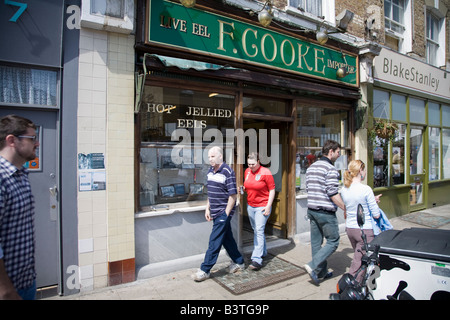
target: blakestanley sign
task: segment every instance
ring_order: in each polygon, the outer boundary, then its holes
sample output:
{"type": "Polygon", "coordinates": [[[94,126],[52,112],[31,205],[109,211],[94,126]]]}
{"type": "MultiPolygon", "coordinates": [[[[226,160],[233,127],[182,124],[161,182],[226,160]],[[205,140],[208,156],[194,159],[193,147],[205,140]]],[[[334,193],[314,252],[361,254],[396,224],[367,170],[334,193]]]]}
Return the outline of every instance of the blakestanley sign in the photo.
{"type": "Polygon", "coordinates": [[[375,79],[433,94],[441,97],[450,98],[450,77],[446,71],[433,67],[425,63],[416,60],[407,56],[396,53],[386,49],[382,49],[379,56],[374,59],[374,77],[375,79]]]}
{"type": "Polygon", "coordinates": [[[356,56],[329,48],[294,37],[279,33],[265,28],[194,8],[190,9],[174,2],[158,0],[149,0],[146,40],[150,44],[173,47],[182,50],[266,67],[342,83],[352,86],[358,86],[358,60],[356,56]],[[348,75],[340,79],[336,75],[336,70],[341,67],[347,67],[348,75]]]}

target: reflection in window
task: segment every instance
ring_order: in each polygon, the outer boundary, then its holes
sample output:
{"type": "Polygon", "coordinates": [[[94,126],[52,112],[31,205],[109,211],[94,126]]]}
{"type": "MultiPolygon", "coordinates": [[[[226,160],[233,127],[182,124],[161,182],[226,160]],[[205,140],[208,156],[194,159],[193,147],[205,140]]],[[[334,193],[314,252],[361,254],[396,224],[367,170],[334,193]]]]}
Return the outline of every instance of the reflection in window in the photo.
{"type": "Polygon", "coordinates": [[[398,124],[398,129],[395,135],[393,142],[391,162],[392,166],[392,170],[393,184],[396,185],[405,183],[405,170],[404,172],[405,164],[405,149],[406,129],[406,125],[402,124],[398,124]]]}
{"type": "Polygon", "coordinates": [[[438,128],[430,127],[429,130],[429,181],[440,179],[440,129],[438,128]]]}
{"type": "Polygon", "coordinates": [[[296,187],[297,191],[305,191],[306,171],[309,166],[321,157],[321,153],[322,147],[325,141],[330,139],[338,142],[342,145],[341,156],[337,161],[336,166],[339,170],[346,169],[347,163],[347,154],[345,148],[350,148],[348,129],[348,120],[349,116],[347,110],[332,109],[315,107],[307,105],[301,105],[297,107],[297,143],[296,166],[296,187]]]}
{"type": "Polygon", "coordinates": [[[443,166],[443,178],[445,179],[449,179],[450,177],[450,129],[443,129],[442,132],[442,138],[443,166]]]}
{"type": "Polygon", "coordinates": [[[146,86],[143,96],[143,100],[139,115],[140,123],[140,205],[142,210],[153,210],[157,204],[200,200],[206,199],[206,175],[209,169],[209,163],[207,159],[207,152],[211,143],[215,142],[225,148],[224,158],[227,162],[231,163],[232,152],[227,152],[226,141],[226,129],[234,129],[234,112],[235,100],[234,96],[179,89],[146,86]],[[206,135],[211,134],[211,138],[206,135]]]}
{"type": "Polygon", "coordinates": [[[423,130],[419,127],[416,128],[412,127],[410,134],[410,175],[421,174],[423,173],[423,137],[422,139],[423,134],[423,130]]]}
{"type": "Polygon", "coordinates": [[[287,115],[286,105],[285,101],[279,101],[271,99],[265,99],[253,97],[247,97],[249,96],[243,98],[243,113],[258,113],[278,115],[287,115]]]}
{"type": "Polygon", "coordinates": [[[373,90],[373,115],[375,118],[379,118],[388,119],[389,117],[389,92],[377,90],[373,90]]]}

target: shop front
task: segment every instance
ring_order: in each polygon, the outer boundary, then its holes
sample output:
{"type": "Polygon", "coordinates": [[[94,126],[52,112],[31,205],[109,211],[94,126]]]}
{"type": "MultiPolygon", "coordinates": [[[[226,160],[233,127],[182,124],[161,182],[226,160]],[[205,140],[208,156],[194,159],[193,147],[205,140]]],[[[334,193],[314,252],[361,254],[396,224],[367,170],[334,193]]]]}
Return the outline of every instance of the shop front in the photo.
{"type": "MultiPolygon", "coordinates": [[[[243,11],[221,4],[214,8],[205,7],[185,8],[177,2],[165,1],[148,1],[138,8],[138,25],[136,37],[136,85],[135,124],[136,167],[135,182],[135,238],[137,278],[146,277],[178,268],[198,267],[207,248],[211,225],[204,218],[206,199],[206,174],[209,168],[207,150],[216,144],[223,148],[225,161],[235,170],[238,186],[242,185],[247,153],[254,151],[259,152],[261,163],[272,171],[276,186],[276,195],[266,232],[282,239],[299,239],[301,233],[309,232],[309,223],[306,219],[305,171],[319,157],[323,142],[329,139],[339,141],[344,149],[339,166],[342,170],[351,157],[354,143],[353,132],[354,107],[359,98],[358,65],[357,51],[346,45],[331,43],[325,46],[310,38],[295,35],[282,28],[263,28],[243,11]],[[340,68],[345,70],[344,77],[336,71],[340,68]]],[[[237,213],[233,219],[233,233],[241,248],[246,246],[244,235],[248,227],[245,195],[240,195],[237,213]]]]}
{"type": "Polygon", "coordinates": [[[374,59],[374,82],[372,96],[373,115],[375,122],[386,127],[393,125],[395,129],[392,133],[392,137],[380,137],[374,133],[372,142],[373,152],[373,185],[376,192],[383,194],[382,208],[390,215],[394,216],[450,203],[446,195],[450,190],[449,140],[450,132],[450,75],[446,71],[386,49],[382,49],[379,56],[374,59]]]}

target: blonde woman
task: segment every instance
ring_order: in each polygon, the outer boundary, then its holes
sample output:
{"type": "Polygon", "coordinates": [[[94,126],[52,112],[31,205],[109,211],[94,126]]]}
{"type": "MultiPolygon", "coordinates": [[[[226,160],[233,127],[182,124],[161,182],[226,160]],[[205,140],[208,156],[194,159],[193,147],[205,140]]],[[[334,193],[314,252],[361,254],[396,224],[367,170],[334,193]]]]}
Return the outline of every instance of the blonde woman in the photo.
{"type": "MultiPolygon", "coordinates": [[[[360,252],[363,242],[361,235],[361,231],[358,225],[356,216],[358,203],[362,205],[365,215],[365,224],[362,226],[367,237],[367,241],[370,242],[374,239],[373,222],[371,215],[376,219],[380,217],[380,210],[377,204],[381,195],[375,197],[372,189],[368,186],[361,183],[365,178],[367,173],[364,163],[360,160],[353,160],[348,164],[348,169],[344,175],[344,187],[341,191],[341,196],[346,207],[346,231],[349,239],[354,250],[354,256],[350,268],[349,273],[354,276],[361,265],[361,261],[362,253],[360,252]]],[[[359,273],[357,281],[364,275],[359,273]]]]}

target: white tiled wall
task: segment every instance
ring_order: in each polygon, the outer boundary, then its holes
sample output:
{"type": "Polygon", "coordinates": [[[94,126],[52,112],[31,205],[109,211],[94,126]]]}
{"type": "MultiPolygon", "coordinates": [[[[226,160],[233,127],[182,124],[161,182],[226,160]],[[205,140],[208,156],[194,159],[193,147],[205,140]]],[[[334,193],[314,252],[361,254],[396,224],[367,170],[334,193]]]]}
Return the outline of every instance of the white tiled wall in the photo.
{"type": "Polygon", "coordinates": [[[108,280],[108,262],[134,258],[134,202],[133,198],[134,186],[133,152],[134,144],[134,120],[133,115],[134,93],[134,36],[111,33],[81,28],[80,35],[78,114],[78,140],[77,153],[101,153],[105,155],[106,178],[106,190],[78,192],[78,206],[79,264],[82,291],[107,286],[108,280]]]}

